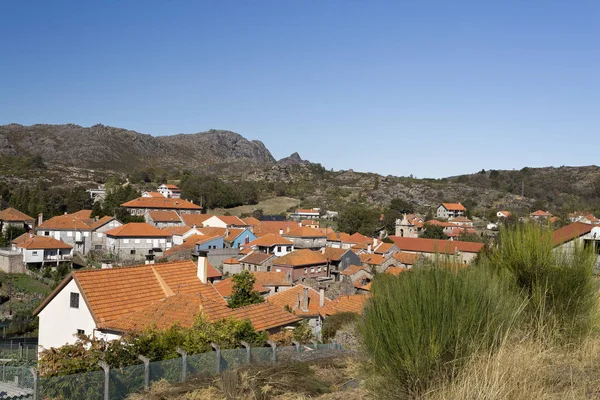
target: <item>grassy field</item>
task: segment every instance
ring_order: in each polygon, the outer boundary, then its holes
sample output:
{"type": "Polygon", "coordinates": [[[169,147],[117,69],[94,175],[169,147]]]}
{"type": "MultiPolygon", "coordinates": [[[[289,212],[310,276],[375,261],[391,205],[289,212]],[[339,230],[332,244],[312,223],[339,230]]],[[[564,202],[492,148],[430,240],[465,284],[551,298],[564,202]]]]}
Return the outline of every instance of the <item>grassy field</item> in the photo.
{"type": "Polygon", "coordinates": [[[286,197],[276,197],[262,201],[255,205],[246,205],[228,209],[220,208],[210,210],[209,213],[218,215],[222,215],[226,213],[236,216],[246,213],[251,213],[255,210],[262,209],[264,214],[275,215],[286,212],[290,207],[294,207],[298,205],[299,200],[294,198],[286,197]]]}

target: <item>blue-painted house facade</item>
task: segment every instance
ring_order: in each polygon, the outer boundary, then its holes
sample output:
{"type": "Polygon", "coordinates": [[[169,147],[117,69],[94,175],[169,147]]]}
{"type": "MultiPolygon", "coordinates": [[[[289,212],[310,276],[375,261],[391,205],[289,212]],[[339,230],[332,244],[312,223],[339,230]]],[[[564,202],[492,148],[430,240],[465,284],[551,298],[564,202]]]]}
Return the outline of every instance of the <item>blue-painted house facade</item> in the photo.
{"type": "Polygon", "coordinates": [[[249,229],[244,229],[237,237],[233,238],[230,237],[228,241],[227,246],[233,248],[239,248],[245,244],[249,243],[257,238],[249,229]]]}
{"type": "Polygon", "coordinates": [[[225,248],[224,243],[224,238],[221,236],[217,237],[210,238],[204,241],[200,241],[196,243],[195,247],[195,251],[196,253],[200,250],[222,249],[225,248]]]}

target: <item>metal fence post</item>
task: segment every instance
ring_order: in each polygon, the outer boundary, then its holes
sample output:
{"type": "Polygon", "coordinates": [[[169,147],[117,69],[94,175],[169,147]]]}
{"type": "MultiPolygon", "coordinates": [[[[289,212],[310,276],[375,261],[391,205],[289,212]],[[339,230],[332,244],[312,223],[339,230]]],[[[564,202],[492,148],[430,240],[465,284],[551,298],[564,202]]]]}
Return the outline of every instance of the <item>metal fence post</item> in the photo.
{"type": "Polygon", "coordinates": [[[301,351],[301,347],[299,346],[301,346],[300,342],[296,341],[292,341],[293,345],[295,346],[295,350],[296,352],[300,352],[301,351]]]}
{"type": "Polygon", "coordinates": [[[277,361],[277,347],[276,343],[270,340],[267,341],[267,342],[272,348],[272,361],[275,362],[277,361]]]}
{"type": "Polygon", "coordinates": [[[215,348],[216,358],[216,372],[218,375],[221,371],[221,350],[220,345],[219,345],[215,343],[210,343],[214,350],[215,348]]]}
{"type": "Polygon", "coordinates": [[[177,348],[176,350],[182,357],[182,371],[181,382],[184,382],[186,378],[187,372],[187,352],[184,350],[180,348],[177,348]]]}
{"type": "Polygon", "coordinates": [[[38,385],[39,377],[37,371],[35,367],[30,367],[30,371],[33,377],[33,400],[37,400],[38,398],[38,385]]]}
{"type": "Polygon", "coordinates": [[[249,343],[245,341],[240,341],[240,342],[244,347],[246,350],[246,362],[247,364],[251,364],[251,348],[249,343]]]}
{"type": "Polygon", "coordinates": [[[144,389],[147,390],[149,389],[150,375],[150,370],[149,365],[150,359],[142,355],[138,355],[138,359],[142,361],[144,364],[145,371],[144,372],[145,376],[144,383],[144,389]]]}
{"type": "Polygon", "coordinates": [[[99,361],[98,363],[100,367],[104,370],[105,375],[104,390],[104,400],[110,400],[109,397],[109,391],[110,373],[110,369],[109,365],[105,362],[103,361],[99,361]]]}

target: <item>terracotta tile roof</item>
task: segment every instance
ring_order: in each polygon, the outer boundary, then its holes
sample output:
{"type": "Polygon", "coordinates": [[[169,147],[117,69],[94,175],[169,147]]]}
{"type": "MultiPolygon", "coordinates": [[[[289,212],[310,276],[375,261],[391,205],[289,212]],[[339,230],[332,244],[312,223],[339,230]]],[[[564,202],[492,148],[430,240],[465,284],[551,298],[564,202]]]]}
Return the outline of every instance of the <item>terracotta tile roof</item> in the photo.
{"type": "MultiPolygon", "coordinates": [[[[190,260],[175,262],[154,264],[153,267],[175,294],[180,293],[189,293],[194,294],[199,293],[208,298],[214,301],[224,301],[212,285],[203,284],[199,279],[197,275],[198,271],[198,266],[196,262],[190,260]]],[[[207,278],[218,278],[222,277],[222,273],[212,266],[209,261],[207,278]]]]}
{"type": "Polygon", "coordinates": [[[277,234],[270,233],[272,234],[267,234],[256,239],[244,245],[244,247],[251,247],[255,246],[266,247],[270,247],[278,245],[282,245],[286,246],[293,245],[293,242],[277,234]]]}
{"type": "Polygon", "coordinates": [[[377,246],[374,250],[374,252],[378,254],[382,254],[390,252],[395,245],[394,243],[381,243],[381,244],[377,246]]]}
{"type": "Polygon", "coordinates": [[[89,223],[82,220],[71,214],[66,214],[64,215],[56,216],[49,219],[45,221],[37,227],[38,229],[59,230],[85,230],[89,231],[92,229],[89,223]]]}
{"type": "MultiPolygon", "coordinates": [[[[230,277],[217,282],[212,286],[218,291],[221,296],[226,297],[231,297],[233,290],[234,283],[232,277],[230,277]]],[[[269,293],[270,289],[265,287],[256,280],[253,286],[253,290],[254,290],[262,294],[269,293]]]]}
{"type": "Polygon", "coordinates": [[[282,236],[287,237],[321,237],[326,238],[326,234],[319,230],[318,229],[304,226],[298,227],[286,233],[283,233],[282,236]]]}
{"type": "Polygon", "coordinates": [[[177,212],[169,210],[162,210],[160,211],[150,211],[148,212],[151,219],[156,222],[181,222],[181,220],[177,212]]]}
{"type": "Polygon", "coordinates": [[[234,265],[239,264],[239,260],[235,258],[228,258],[222,262],[223,264],[234,265]]]}
{"type": "Polygon", "coordinates": [[[393,258],[403,264],[408,265],[413,265],[421,258],[420,254],[401,252],[397,252],[392,255],[393,258]]]}
{"type": "Polygon", "coordinates": [[[370,254],[368,258],[364,261],[366,264],[373,265],[380,265],[384,263],[388,258],[386,258],[382,255],[378,254],[370,254]]]}
{"type": "Polygon", "coordinates": [[[319,211],[314,209],[297,209],[296,212],[297,214],[301,213],[308,214],[319,214],[319,211]]]}
{"type": "Polygon", "coordinates": [[[442,203],[442,206],[448,210],[451,211],[466,211],[466,208],[460,203],[442,203]]]}
{"type": "Polygon", "coordinates": [[[162,193],[154,191],[149,191],[151,192],[145,192],[146,197],[150,197],[163,198],[165,197],[162,193]]]}
{"type": "Polygon", "coordinates": [[[346,233],[342,232],[336,233],[338,232],[332,232],[327,235],[327,240],[329,241],[333,241],[346,243],[350,243],[350,235],[346,233]]]}
{"type": "Polygon", "coordinates": [[[263,236],[270,233],[279,234],[282,229],[284,234],[298,227],[298,223],[291,221],[262,221],[254,227],[254,234],[258,237],[263,236]]]}
{"type": "Polygon", "coordinates": [[[360,281],[355,282],[354,285],[355,288],[361,290],[370,291],[371,289],[372,282],[370,281],[360,281]]]}
{"type": "Polygon", "coordinates": [[[371,254],[367,253],[362,253],[358,255],[362,263],[365,263],[369,258],[371,254]]]}
{"type": "Polygon", "coordinates": [[[215,235],[217,236],[199,235],[193,235],[198,237],[198,240],[196,240],[195,244],[202,244],[207,242],[212,241],[219,238],[224,238],[223,236],[215,235]]]}
{"type": "Polygon", "coordinates": [[[350,235],[348,239],[348,243],[352,243],[361,244],[361,243],[368,244],[372,244],[374,240],[357,232],[351,235],[350,235]]]}
{"type": "MultiPolygon", "coordinates": [[[[293,313],[298,316],[306,317],[311,316],[318,316],[320,308],[320,293],[312,288],[301,284],[272,295],[267,298],[268,302],[283,309],[287,306],[292,309],[293,313]],[[308,301],[308,309],[302,309],[304,292],[305,287],[307,289],[308,301]]],[[[331,301],[329,298],[325,297],[324,302],[324,306],[327,306],[331,301]]]]}
{"type": "Polygon", "coordinates": [[[411,270],[407,268],[397,267],[388,267],[385,271],[386,274],[390,274],[396,276],[404,272],[410,271],[411,270]]]}
{"type": "Polygon", "coordinates": [[[240,259],[240,262],[255,265],[262,265],[269,260],[275,257],[275,255],[271,254],[267,254],[259,251],[255,251],[251,253],[240,259]]]}
{"type": "Polygon", "coordinates": [[[299,249],[301,250],[296,250],[286,255],[275,260],[274,265],[286,266],[290,266],[294,267],[299,266],[312,265],[327,264],[327,259],[319,252],[312,251],[308,249],[299,249]]]}
{"type": "Polygon", "coordinates": [[[71,249],[73,247],[61,241],[48,236],[41,236],[35,235],[31,236],[27,233],[22,235],[13,241],[17,247],[30,250],[41,249],[71,249]]]}
{"type": "Polygon", "coordinates": [[[537,210],[537,211],[531,213],[530,216],[547,217],[551,217],[552,215],[552,214],[546,211],[541,210],[537,210]]]}
{"type": "Polygon", "coordinates": [[[292,283],[288,281],[286,272],[266,271],[258,271],[253,273],[259,283],[260,282],[263,286],[269,287],[267,286],[292,286],[292,283]]]}
{"type": "Polygon", "coordinates": [[[165,232],[158,228],[146,223],[140,223],[132,222],[110,230],[104,233],[108,236],[119,237],[166,237],[171,236],[165,232]]]}
{"type": "Polygon", "coordinates": [[[169,236],[176,235],[182,235],[186,233],[192,229],[190,226],[168,226],[170,227],[165,227],[161,229],[164,232],[169,236]]]}
{"type": "Polygon", "coordinates": [[[260,224],[260,220],[257,219],[253,217],[248,217],[242,219],[246,225],[250,226],[254,226],[260,224]]]}
{"type": "Polygon", "coordinates": [[[554,223],[558,221],[560,219],[557,217],[553,216],[549,218],[549,222],[552,223],[554,223]]]}
{"type": "Polygon", "coordinates": [[[301,221],[302,226],[303,225],[314,225],[319,226],[319,221],[311,219],[305,219],[301,221]]]}
{"type": "Polygon", "coordinates": [[[96,221],[94,221],[89,224],[91,229],[95,230],[101,227],[114,220],[115,220],[115,218],[111,216],[105,216],[100,218],[96,221]]]}
{"type": "Polygon", "coordinates": [[[247,229],[243,228],[231,228],[209,227],[203,228],[195,228],[200,232],[208,236],[223,236],[225,241],[233,241],[247,229]]]}
{"type": "Polygon", "coordinates": [[[183,327],[192,327],[197,316],[202,313],[211,321],[216,321],[224,319],[250,320],[255,330],[261,331],[293,324],[301,319],[268,303],[262,303],[233,309],[205,298],[201,295],[181,294],[172,296],[158,302],[151,304],[143,309],[117,321],[105,324],[104,328],[110,328],[120,331],[140,331],[153,325],[160,329],[166,329],[177,323],[183,327]]]}
{"type": "Polygon", "coordinates": [[[510,217],[511,215],[512,214],[508,211],[502,210],[504,211],[498,211],[506,217],[510,217]]]}
{"type": "Polygon", "coordinates": [[[227,225],[230,226],[246,226],[246,223],[242,220],[236,216],[228,216],[222,215],[224,216],[216,216],[227,225]]]}
{"type": "Polygon", "coordinates": [[[423,253],[455,254],[455,251],[476,253],[480,252],[484,247],[484,243],[464,242],[455,240],[451,241],[447,240],[417,238],[413,238],[393,236],[389,236],[401,251],[405,251],[423,253]]]}
{"type": "Polygon", "coordinates": [[[458,216],[460,217],[451,218],[450,221],[451,222],[471,222],[473,221],[464,216],[458,216]]]}
{"type": "Polygon", "coordinates": [[[195,250],[195,246],[198,241],[202,239],[208,237],[203,235],[194,234],[185,239],[183,243],[172,247],[164,252],[164,256],[169,256],[175,254],[179,252],[188,252],[191,254],[195,250]]]}
{"type": "Polygon", "coordinates": [[[340,273],[343,275],[348,276],[349,276],[361,271],[369,272],[370,273],[365,267],[356,265],[350,265],[340,273]]]}
{"type": "Polygon", "coordinates": [[[83,220],[87,219],[91,219],[92,210],[81,210],[74,213],[68,214],[70,215],[83,220]]]}
{"type": "Polygon", "coordinates": [[[332,315],[343,312],[353,312],[358,314],[362,314],[363,309],[366,302],[370,296],[362,294],[364,295],[357,295],[341,296],[334,299],[328,304],[320,309],[320,315],[325,316],[332,315]]]}
{"type": "Polygon", "coordinates": [[[197,227],[202,227],[204,222],[208,219],[212,217],[214,215],[208,214],[182,214],[180,218],[184,221],[185,225],[192,227],[195,225],[197,227]]]}
{"type": "Polygon", "coordinates": [[[335,248],[329,247],[325,247],[323,252],[322,253],[325,258],[332,261],[340,261],[345,253],[349,251],[348,249],[335,248]]]}
{"type": "Polygon", "coordinates": [[[141,197],[121,204],[121,207],[136,208],[163,209],[177,209],[196,210],[200,210],[203,208],[200,206],[192,203],[183,199],[169,198],[161,197],[163,198],[153,197],[141,197]]]}
{"type": "Polygon", "coordinates": [[[0,211],[0,221],[19,222],[34,221],[34,218],[27,215],[14,208],[10,207],[0,211]]]}
{"type": "Polygon", "coordinates": [[[243,248],[245,249],[241,249],[239,252],[240,255],[247,255],[253,252],[254,250],[250,248],[243,248]]]}
{"type": "Polygon", "coordinates": [[[441,221],[435,220],[429,220],[424,223],[426,225],[432,225],[446,227],[454,227],[457,225],[450,222],[441,221]]]}
{"type": "Polygon", "coordinates": [[[175,189],[175,190],[179,190],[179,187],[173,184],[164,184],[165,187],[172,190],[175,189]]]}
{"type": "Polygon", "coordinates": [[[594,227],[594,225],[582,223],[583,222],[575,222],[558,229],[553,232],[553,244],[556,246],[565,243],[588,233],[591,232],[594,227]]]}

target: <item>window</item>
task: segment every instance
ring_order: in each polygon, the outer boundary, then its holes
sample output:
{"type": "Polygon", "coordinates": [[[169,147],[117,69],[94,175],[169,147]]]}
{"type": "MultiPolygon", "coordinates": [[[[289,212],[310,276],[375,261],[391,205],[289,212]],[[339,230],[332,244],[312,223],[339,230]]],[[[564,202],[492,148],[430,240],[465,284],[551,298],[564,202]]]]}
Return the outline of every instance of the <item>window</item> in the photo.
{"type": "Polygon", "coordinates": [[[305,268],[304,271],[305,274],[309,273],[308,272],[308,268],[305,268]]]}
{"type": "Polygon", "coordinates": [[[282,247],[280,246],[277,247],[277,252],[281,252],[282,251],[282,247]]]}
{"type": "Polygon", "coordinates": [[[151,239],[147,239],[146,242],[146,244],[151,244],[152,242],[152,240],[151,239]]]}
{"type": "Polygon", "coordinates": [[[281,272],[281,269],[280,268],[276,268],[276,272],[281,272]]]}
{"type": "Polygon", "coordinates": [[[79,293],[71,292],[70,295],[70,308],[79,308],[79,293]]]}
{"type": "Polygon", "coordinates": [[[99,238],[103,236],[103,233],[101,232],[97,232],[97,237],[99,237],[99,238]]]}
{"type": "Polygon", "coordinates": [[[140,244],[141,242],[141,240],[140,239],[136,239],[134,240],[135,244],[140,244]]]}
{"type": "Polygon", "coordinates": [[[318,267],[318,272],[321,272],[322,268],[323,267],[318,267]]]}
{"type": "Polygon", "coordinates": [[[73,236],[73,232],[69,231],[67,233],[67,237],[72,237],[73,236]]]}
{"type": "Polygon", "coordinates": [[[36,251],[32,251],[32,255],[35,256],[39,255],[38,254],[38,252],[36,251]]]}
{"type": "Polygon", "coordinates": [[[123,243],[125,244],[129,244],[129,239],[123,239],[123,243]]]}
{"type": "Polygon", "coordinates": [[[313,267],[311,267],[311,273],[314,273],[315,272],[315,268],[313,267]]]}
{"type": "Polygon", "coordinates": [[[77,335],[84,335],[85,333],[86,332],[82,329],[77,329],[77,335]]]}
{"type": "Polygon", "coordinates": [[[130,254],[133,255],[137,254],[136,253],[136,251],[137,250],[134,249],[130,250],[130,254]]]}
{"type": "Polygon", "coordinates": [[[44,236],[49,236],[50,234],[50,232],[48,231],[44,231],[44,236]]]}
{"type": "Polygon", "coordinates": [[[95,245],[95,250],[102,250],[102,245],[95,245]]]}
{"type": "Polygon", "coordinates": [[[288,252],[292,251],[292,247],[291,246],[287,246],[287,250],[288,252]]]}

